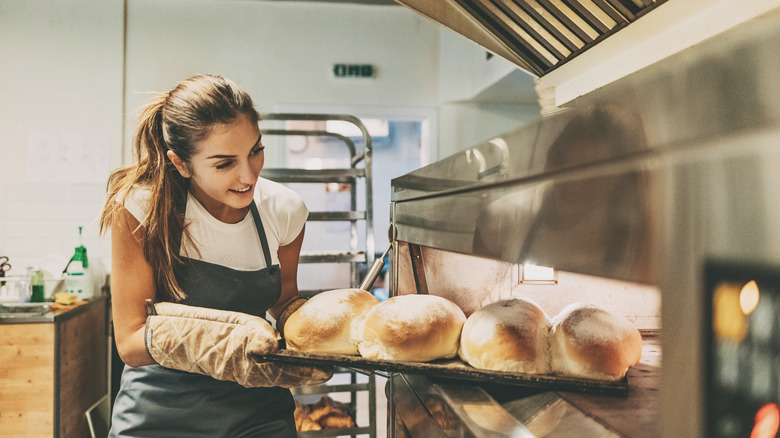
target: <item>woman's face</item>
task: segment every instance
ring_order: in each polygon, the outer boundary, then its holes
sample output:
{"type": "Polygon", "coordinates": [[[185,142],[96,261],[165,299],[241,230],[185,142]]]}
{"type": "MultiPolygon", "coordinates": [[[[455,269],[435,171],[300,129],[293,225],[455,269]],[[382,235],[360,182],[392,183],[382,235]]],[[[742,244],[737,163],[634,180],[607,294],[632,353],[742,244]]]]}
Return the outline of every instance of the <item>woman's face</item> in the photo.
{"type": "Polygon", "coordinates": [[[206,138],[196,143],[195,152],[184,172],[179,169],[183,176],[190,178],[190,190],[195,198],[216,218],[226,223],[236,223],[244,218],[253,199],[255,186],[264,163],[264,150],[258,125],[245,116],[241,116],[231,125],[219,125],[214,127],[206,138]]]}

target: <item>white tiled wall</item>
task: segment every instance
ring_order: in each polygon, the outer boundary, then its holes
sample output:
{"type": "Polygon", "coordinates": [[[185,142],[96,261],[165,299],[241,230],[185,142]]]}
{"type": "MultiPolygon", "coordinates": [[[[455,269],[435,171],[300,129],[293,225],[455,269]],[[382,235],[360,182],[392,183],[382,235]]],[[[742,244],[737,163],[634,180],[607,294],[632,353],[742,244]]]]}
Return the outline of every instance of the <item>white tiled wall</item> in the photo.
{"type": "Polygon", "coordinates": [[[0,255],[8,256],[13,267],[7,275],[22,275],[28,266],[38,266],[45,270],[47,277],[55,277],[59,275],[79,244],[83,244],[87,249],[91,269],[103,279],[110,256],[110,238],[99,238],[97,220],[103,201],[105,190],[104,184],[25,184],[0,184],[0,255]],[[83,227],[81,240],[78,233],[78,226],[83,227]]]}

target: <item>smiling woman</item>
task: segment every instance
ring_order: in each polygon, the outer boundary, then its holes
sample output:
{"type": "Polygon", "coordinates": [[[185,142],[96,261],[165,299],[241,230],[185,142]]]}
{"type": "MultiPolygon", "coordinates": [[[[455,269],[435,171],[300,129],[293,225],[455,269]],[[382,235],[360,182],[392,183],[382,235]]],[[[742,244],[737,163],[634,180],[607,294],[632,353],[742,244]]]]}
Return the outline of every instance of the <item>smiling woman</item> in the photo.
{"type": "Polygon", "coordinates": [[[219,76],[194,76],[167,93],[158,93],[142,112],[134,141],[136,164],[116,170],[109,179],[108,192],[101,219],[101,231],[111,227],[112,249],[112,306],[117,349],[126,365],[113,409],[111,436],[163,436],[170,435],[295,437],[294,404],[289,387],[326,382],[334,370],[254,362],[248,355],[269,353],[277,348],[277,333],[263,317],[269,311],[281,328],[286,316],[301,303],[297,283],[298,263],[308,211],[299,195],[283,185],[258,177],[265,160],[258,123],[259,117],[248,94],[232,82],[219,76]]]}

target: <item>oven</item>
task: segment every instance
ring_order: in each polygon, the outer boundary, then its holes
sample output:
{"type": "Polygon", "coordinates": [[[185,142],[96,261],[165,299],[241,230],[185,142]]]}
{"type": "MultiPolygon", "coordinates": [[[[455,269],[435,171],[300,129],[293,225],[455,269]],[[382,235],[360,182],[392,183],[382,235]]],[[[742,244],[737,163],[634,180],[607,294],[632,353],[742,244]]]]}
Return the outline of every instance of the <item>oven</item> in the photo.
{"type": "Polygon", "coordinates": [[[641,331],[644,347],[641,363],[629,370],[625,394],[612,394],[484,381],[467,381],[410,373],[392,373],[387,388],[391,437],[610,436],[649,437],[711,436],[776,436],[780,417],[780,152],[780,12],[757,18],[568,103],[566,109],[515,131],[501,135],[392,180],[390,295],[416,293],[441,295],[459,305],[467,315],[491,301],[513,295],[534,299],[551,317],[571,301],[592,302],[624,315],[641,331]]]}

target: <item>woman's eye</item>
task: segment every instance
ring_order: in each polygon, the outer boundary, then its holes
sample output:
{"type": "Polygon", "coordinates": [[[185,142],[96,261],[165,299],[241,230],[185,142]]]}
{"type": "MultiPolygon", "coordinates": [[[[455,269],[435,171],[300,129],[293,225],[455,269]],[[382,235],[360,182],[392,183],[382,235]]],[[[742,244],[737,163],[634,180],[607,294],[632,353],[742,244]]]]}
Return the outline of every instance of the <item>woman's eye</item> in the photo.
{"type": "Polygon", "coordinates": [[[216,169],[220,170],[225,169],[229,167],[233,164],[233,161],[226,161],[228,162],[223,162],[216,165],[216,169]]]}
{"type": "Polygon", "coordinates": [[[264,151],[265,147],[263,145],[252,150],[250,154],[251,156],[257,155],[263,151],[264,151]]]}

